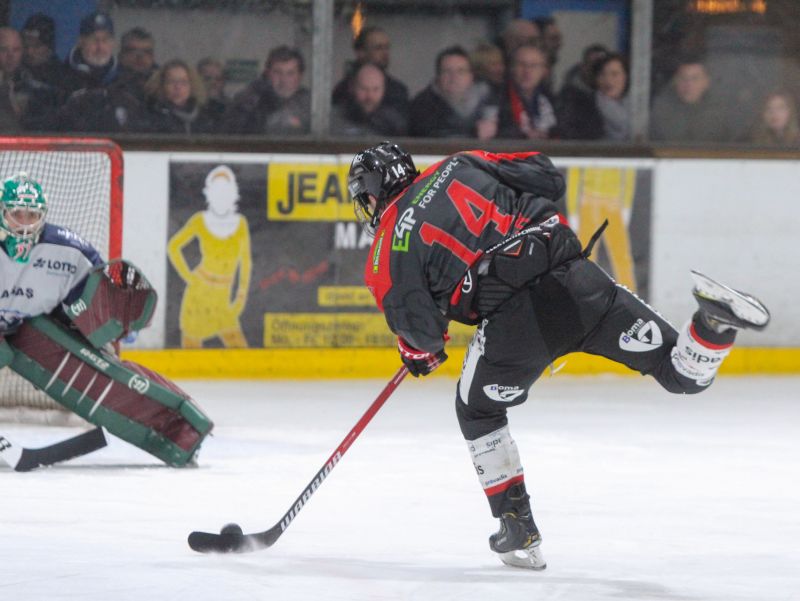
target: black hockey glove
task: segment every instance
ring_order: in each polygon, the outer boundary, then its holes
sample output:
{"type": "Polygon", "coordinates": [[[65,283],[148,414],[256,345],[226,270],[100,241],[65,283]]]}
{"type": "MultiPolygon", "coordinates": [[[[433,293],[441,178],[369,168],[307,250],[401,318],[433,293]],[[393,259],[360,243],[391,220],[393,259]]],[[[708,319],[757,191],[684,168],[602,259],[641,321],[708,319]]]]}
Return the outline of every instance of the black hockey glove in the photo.
{"type": "Polygon", "coordinates": [[[411,375],[415,377],[430,375],[440,364],[447,360],[447,355],[443,349],[436,353],[432,353],[416,349],[408,344],[403,338],[398,337],[398,350],[402,360],[411,375]]]}

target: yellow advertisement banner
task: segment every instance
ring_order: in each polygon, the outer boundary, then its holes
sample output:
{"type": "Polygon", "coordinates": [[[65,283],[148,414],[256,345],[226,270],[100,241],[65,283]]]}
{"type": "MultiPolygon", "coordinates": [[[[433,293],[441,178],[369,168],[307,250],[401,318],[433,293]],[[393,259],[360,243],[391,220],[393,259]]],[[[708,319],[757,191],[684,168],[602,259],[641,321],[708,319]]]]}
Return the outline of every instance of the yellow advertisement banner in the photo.
{"type": "MultiPolygon", "coordinates": [[[[334,164],[316,163],[269,163],[267,175],[267,218],[271,221],[308,221],[325,222],[352,221],[356,220],[347,186],[349,163],[334,164]]],[[[423,170],[427,167],[427,163],[416,164],[418,169],[423,170]]]]}
{"type": "Polygon", "coordinates": [[[315,347],[364,347],[391,346],[395,344],[395,338],[389,329],[382,314],[370,313],[338,313],[334,314],[312,313],[265,313],[264,318],[264,347],[269,348],[281,347],[290,348],[315,347]]]}
{"type": "MultiPolygon", "coordinates": [[[[360,312],[331,314],[315,313],[265,313],[264,318],[264,348],[277,348],[374,347],[395,347],[397,338],[389,329],[382,314],[360,312]]],[[[465,346],[472,337],[474,328],[451,322],[449,345],[465,346]]]]}
{"type": "Polygon", "coordinates": [[[362,285],[356,286],[319,286],[317,292],[317,299],[319,307],[375,307],[375,301],[372,295],[366,287],[362,285]]]}
{"type": "Polygon", "coordinates": [[[267,218],[271,221],[314,221],[321,222],[354,221],[355,217],[347,185],[348,164],[278,163],[270,163],[268,167],[267,198],[267,218]]]}

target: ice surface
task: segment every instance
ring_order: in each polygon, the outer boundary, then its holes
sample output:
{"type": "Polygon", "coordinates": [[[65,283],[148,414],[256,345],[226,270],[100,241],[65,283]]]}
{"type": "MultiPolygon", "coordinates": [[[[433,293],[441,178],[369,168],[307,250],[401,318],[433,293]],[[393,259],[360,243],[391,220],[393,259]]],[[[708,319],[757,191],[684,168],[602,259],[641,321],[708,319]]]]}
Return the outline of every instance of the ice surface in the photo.
{"type": "MultiPolygon", "coordinates": [[[[555,378],[538,382],[528,403],[511,410],[511,432],[519,445],[549,568],[544,573],[505,568],[488,549],[487,538],[495,527],[453,414],[454,381],[434,378],[404,381],[273,548],[244,556],[197,555],[185,543],[191,529],[218,530],[225,522],[238,521],[246,531],[264,530],[276,523],[386,383],[378,381],[292,382],[182,382],[216,421],[215,436],[204,445],[198,469],[173,470],[117,439],[92,456],[24,475],[0,467],[0,597],[12,601],[107,601],[363,600],[692,601],[788,601],[800,598],[800,378],[721,378],[706,394],[692,397],[668,395],[648,378],[555,378]]],[[[77,432],[73,429],[2,425],[0,431],[24,446],[39,446],[77,432]]]]}

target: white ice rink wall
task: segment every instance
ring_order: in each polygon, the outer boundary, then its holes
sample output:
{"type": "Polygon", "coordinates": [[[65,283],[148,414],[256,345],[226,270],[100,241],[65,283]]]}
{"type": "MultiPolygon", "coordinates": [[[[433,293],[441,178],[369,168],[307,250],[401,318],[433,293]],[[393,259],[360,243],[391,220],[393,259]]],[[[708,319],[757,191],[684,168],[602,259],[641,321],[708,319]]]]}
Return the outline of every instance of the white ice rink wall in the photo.
{"type": "MultiPolygon", "coordinates": [[[[554,160],[559,167],[585,166],[650,168],[652,175],[648,301],[677,326],[694,312],[695,303],[690,293],[689,269],[697,269],[734,286],[756,293],[772,311],[774,321],[764,333],[742,333],[739,348],[769,350],[783,367],[779,371],[797,371],[800,365],[794,366],[800,347],[800,314],[794,309],[800,294],[800,263],[796,232],[800,231],[800,172],[796,161],[764,159],[596,159],[560,157],[554,160]]],[[[167,276],[166,244],[169,203],[169,163],[179,161],[208,162],[210,167],[220,163],[287,162],[317,163],[349,162],[351,156],[269,155],[210,153],[125,152],[124,256],[142,268],[164,299],[167,276]]],[[[133,351],[164,349],[165,305],[161,302],[151,329],[141,333],[133,351]]],[[[193,375],[191,370],[172,374],[193,375]]]]}

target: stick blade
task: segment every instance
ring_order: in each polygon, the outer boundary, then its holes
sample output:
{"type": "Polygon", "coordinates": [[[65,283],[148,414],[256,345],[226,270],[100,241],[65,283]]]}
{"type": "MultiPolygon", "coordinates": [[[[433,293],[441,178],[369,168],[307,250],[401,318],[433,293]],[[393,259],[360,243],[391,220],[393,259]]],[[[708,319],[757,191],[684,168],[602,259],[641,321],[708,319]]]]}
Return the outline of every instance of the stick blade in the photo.
{"type": "Polygon", "coordinates": [[[188,538],[188,543],[191,549],[200,553],[246,553],[261,550],[272,546],[279,536],[280,531],[274,528],[264,532],[249,534],[219,533],[212,533],[200,531],[192,531],[188,538]]]}
{"type": "Polygon", "coordinates": [[[105,447],[107,443],[102,427],[99,427],[69,439],[46,447],[35,449],[23,449],[19,460],[14,467],[15,471],[26,472],[41,467],[51,465],[85,455],[105,447]]]}
{"type": "Polygon", "coordinates": [[[198,531],[193,531],[188,538],[188,545],[195,551],[201,553],[232,553],[246,551],[241,547],[246,547],[245,540],[246,536],[228,533],[213,533],[198,531]]]}

